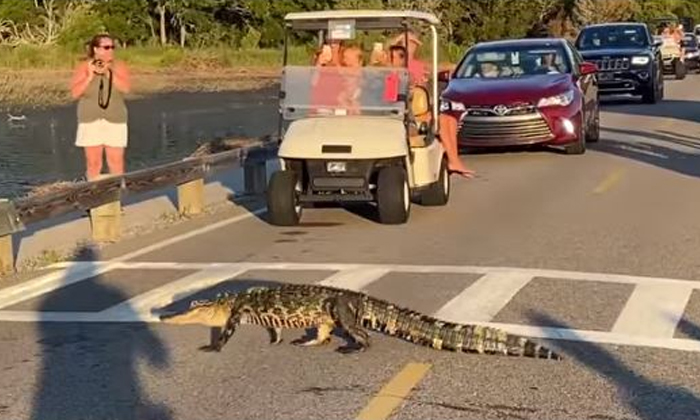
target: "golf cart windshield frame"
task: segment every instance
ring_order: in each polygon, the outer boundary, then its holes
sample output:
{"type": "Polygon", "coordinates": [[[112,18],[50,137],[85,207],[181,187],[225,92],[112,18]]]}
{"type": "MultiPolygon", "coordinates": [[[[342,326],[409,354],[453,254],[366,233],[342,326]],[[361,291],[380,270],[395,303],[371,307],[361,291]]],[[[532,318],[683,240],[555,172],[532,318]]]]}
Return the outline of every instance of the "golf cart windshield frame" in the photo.
{"type": "MultiPolygon", "coordinates": [[[[432,98],[432,121],[434,132],[438,132],[438,82],[437,78],[438,56],[438,36],[436,26],[440,22],[433,14],[411,11],[347,10],[328,11],[290,13],[285,16],[283,65],[284,71],[280,95],[280,137],[281,139],[283,120],[299,118],[293,116],[294,112],[289,112],[292,100],[293,94],[288,90],[292,85],[292,80],[286,79],[294,73],[297,77],[307,71],[306,66],[288,66],[289,35],[290,31],[312,31],[317,33],[319,48],[327,38],[331,22],[351,21],[354,31],[375,31],[396,29],[403,32],[405,45],[408,45],[411,22],[426,24],[430,29],[432,40],[432,69],[430,90],[432,98]]],[[[397,115],[406,115],[409,109],[408,96],[410,86],[407,82],[408,70],[408,59],[406,65],[399,73],[399,84],[398,101],[378,106],[376,95],[371,95],[360,108],[363,111],[367,110],[375,113],[384,109],[396,114],[397,103],[401,104],[401,112],[397,115]]],[[[377,75],[396,71],[396,68],[376,67],[362,67],[363,75],[377,75]]],[[[307,66],[315,71],[329,67],[307,66]]],[[[306,79],[308,90],[312,89],[308,80],[306,79]]],[[[297,110],[301,104],[297,103],[297,110]]]]}

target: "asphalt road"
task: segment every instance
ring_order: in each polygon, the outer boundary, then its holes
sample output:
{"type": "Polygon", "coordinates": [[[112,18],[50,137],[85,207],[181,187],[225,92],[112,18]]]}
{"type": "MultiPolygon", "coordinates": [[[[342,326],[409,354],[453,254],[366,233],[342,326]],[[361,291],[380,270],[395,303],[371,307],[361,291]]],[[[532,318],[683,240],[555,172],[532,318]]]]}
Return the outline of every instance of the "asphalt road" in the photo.
{"type": "Polygon", "coordinates": [[[224,220],[236,214],[221,214],[121,243],[85,260],[121,258],[120,265],[76,263],[10,289],[0,290],[0,418],[15,419],[385,419],[700,419],[700,294],[699,289],[700,207],[700,76],[692,74],[685,81],[666,80],[666,101],[652,106],[625,100],[605,100],[602,139],[582,156],[569,156],[549,151],[489,153],[463,157],[480,175],[474,180],[454,179],[452,200],[444,209],[414,206],[409,225],[379,226],[366,209],[325,208],[306,210],[300,227],[279,229],[265,224],[263,215],[224,220]],[[321,348],[298,348],[287,343],[304,331],[287,331],[282,345],[269,346],[264,330],[243,326],[220,355],[196,351],[210,338],[207,327],[158,325],[148,314],[153,305],[174,302],[176,306],[225,287],[234,288],[265,282],[324,282],[357,288],[421,311],[461,321],[488,322],[543,338],[566,359],[557,361],[440,352],[374,334],[369,352],[344,356],[333,351],[343,339],[321,348]]]}

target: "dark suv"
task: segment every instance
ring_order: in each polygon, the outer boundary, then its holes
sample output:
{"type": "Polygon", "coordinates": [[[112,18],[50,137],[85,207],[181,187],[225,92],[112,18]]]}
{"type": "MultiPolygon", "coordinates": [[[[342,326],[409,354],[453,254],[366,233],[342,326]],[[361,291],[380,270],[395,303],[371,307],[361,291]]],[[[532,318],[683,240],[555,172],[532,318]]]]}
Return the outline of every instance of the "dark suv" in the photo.
{"type": "Polygon", "coordinates": [[[585,60],[596,63],[598,67],[598,77],[599,91],[601,95],[620,94],[641,95],[644,102],[649,103],[654,103],[662,99],[664,95],[663,63],[658,42],[655,42],[647,26],[642,23],[607,23],[586,26],[580,32],[574,44],[585,60]]]}

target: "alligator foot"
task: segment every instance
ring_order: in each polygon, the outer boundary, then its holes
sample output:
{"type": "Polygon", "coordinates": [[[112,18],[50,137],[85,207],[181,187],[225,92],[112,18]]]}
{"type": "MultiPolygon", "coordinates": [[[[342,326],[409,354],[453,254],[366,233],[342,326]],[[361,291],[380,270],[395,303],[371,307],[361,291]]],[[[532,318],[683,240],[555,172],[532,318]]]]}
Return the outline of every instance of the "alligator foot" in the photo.
{"type": "Polygon", "coordinates": [[[316,338],[314,339],[304,339],[303,337],[292,342],[292,344],[302,346],[317,346],[329,343],[331,339],[331,334],[334,326],[334,322],[328,322],[321,324],[317,327],[316,338]]]}
{"type": "Polygon", "coordinates": [[[291,344],[298,346],[318,346],[330,343],[330,337],[323,339],[316,338],[314,339],[306,339],[302,338],[294,340],[291,344]]]}
{"type": "Polygon", "coordinates": [[[219,352],[221,351],[220,347],[214,344],[207,344],[209,345],[205,345],[198,348],[198,350],[205,352],[219,352]]]}
{"type": "Polygon", "coordinates": [[[267,328],[268,331],[270,339],[270,344],[275,345],[279,344],[283,341],[282,338],[282,332],[281,328],[267,328]]]}
{"type": "Polygon", "coordinates": [[[353,345],[349,345],[338,347],[335,351],[341,354],[352,354],[356,353],[363,352],[366,350],[366,346],[355,344],[353,345]]]}

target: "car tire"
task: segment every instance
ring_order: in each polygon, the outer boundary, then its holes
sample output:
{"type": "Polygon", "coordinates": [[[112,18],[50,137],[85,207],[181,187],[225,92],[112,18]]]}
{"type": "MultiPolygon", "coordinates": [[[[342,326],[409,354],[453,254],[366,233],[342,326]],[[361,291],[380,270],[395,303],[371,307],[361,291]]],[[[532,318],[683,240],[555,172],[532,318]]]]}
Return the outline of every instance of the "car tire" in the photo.
{"type": "Polygon", "coordinates": [[[302,207],[299,202],[298,191],[299,184],[297,175],[294,171],[282,170],[272,174],[266,194],[267,202],[267,210],[268,220],[271,224],[279,226],[293,226],[298,224],[301,217],[302,207]]]}
{"type": "Polygon", "coordinates": [[[685,78],[687,71],[685,64],[679,60],[676,60],[674,64],[674,72],[676,80],[682,80],[685,78]]]}
{"type": "Polygon", "coordinates": [[[411,195],[408,183],[407,175],[405,169],[399,166],[390,166],[380,169],[377,182],[377,204],[379,220],[381,224],[401,224],[407,221],[410,213],[411,203],[411,195]]]}
{"type": "Polygon", "coordinates": [[[651,86],[643,93],[642,98],[642,102],[649,104],[654,104],[659,100],[660,96],[660,91],[658,82],[652,82],[652,86],[651,86]]]}
{"type": "Polygon", "coordinates": [[[421,193],[421,204],[427,206],[444,206],[449,200],[451,188],[451,183],[446,159],[444,157],[441,163],[440,172],[438,180],[421,193]]]}
{"type": "MultiPolygon", "coordinates": [[[[580,155],[585,153],[586,149],[586,134],[584,128],[585,124],[582,123],[579,127],[579,133],[575,142],[571,144],[566,145],[564,148],[566,155],[580,155]]],[[[583,121],[583,117],[581,120],[583,121]]]]}
{"type": "Polygon", "coordinates": [[[586,130],[586,141],[591,143],[598,142],[600,135],[600,116],[599,107],[600,106],[596,105],[594,117],[593,126],[586,130]]]}

